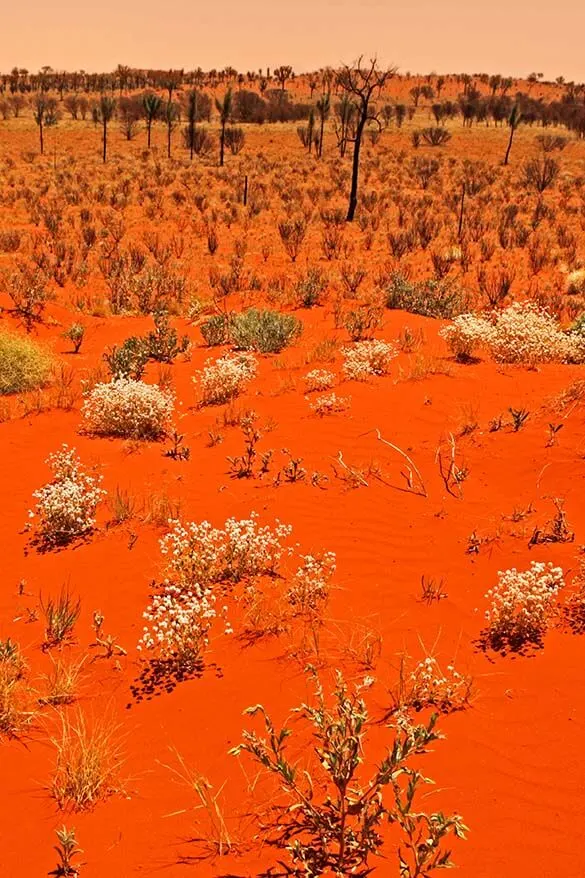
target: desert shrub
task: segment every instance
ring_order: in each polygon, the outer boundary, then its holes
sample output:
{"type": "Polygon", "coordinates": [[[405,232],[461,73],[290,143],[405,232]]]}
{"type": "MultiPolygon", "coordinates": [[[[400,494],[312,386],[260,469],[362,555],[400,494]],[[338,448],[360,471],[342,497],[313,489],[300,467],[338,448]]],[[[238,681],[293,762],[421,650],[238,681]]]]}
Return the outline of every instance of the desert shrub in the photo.
{"type": "Polygon", "coordinates": [[[322,304],[326,292],[328,287],[328,281],[324,273],[318,268],[313,267],[308,270],[296,283],[294,287],[295,295],[298,303],[301,307],[310,308],[322,304]]]}
{"type": "Polygon", "coordinates": [[[120,347],[115,345],[104,353],[103,358],[114,381],[123,378],[138,381],[142,378],[149,358],[147,346],[143,338],[136,336],[131,336],[124,341],[120,347]]]}
{"type": "Polygon", "coordinates": [[[225,129],[225,144],[232,154],[235,155],[239,154],[245,145],[245,134],[242,128],[234,126],[227,126],[225,129]]]}
{"type": "Polygon", "coordinates": [[[530,365],[579,358],[579,341],[561,331],[557,321],[547,312],[530,303],[514,303],[506,309],[496,314],[493,323],[493,329],[489,336],[489,348],[492,355],[498,362],[515,363],[522,363],[530,365]]]}
{"type": "Polygon", "coordinates": [[[567,138],[559,135],[550,135],[538,135],[536,139],[544,152],[549,153],[557,150],[562,151],[569,142],[567,138]]]}
{"type": "Polygon", "coordinates": [[[156,362],[167,363],[172,363],[177,356],[184,353],[189,349],[190,341],[186,335],[180,339],[175,328],[170,326],[168,314],[164,312],[156,312],[153,316],[155,328],[148,333],[144,340],[145,346],[148,358],[156,362]]]}
{"type": "MultiPolygon", "coordinates": [[[[182,524],[178,521],[173,522],[171,531],[160,541],[161,552],[166,560],[163,571],[164,583],[160,592],[154,595],[144,615],[148,623],[139,644],[139,650],[149,652],[158,660],[176,662],[182,669],[193,667],[207,644],[210,631],[218,615],[216,604],[216,586],[221,583],[233,584],[259,576],[275,574],[283,555],[287,550],[283,543],[290,535],[291,527],[277,522],[274,528],[259,525],[257,515],[253,512],[248,520],[228,519],[223,528],[215,528],[208,522],[182,524]]],[[[225,629],[229,634],[232,630],[226,620],[225,629]]]]}
{"type": "Polygon", "coordinates": [[[317,391],[322,392],[331,388],[335,383],[336,378],[335,374],[325,370],[316,369],[309,372],[304,378],[307,392],[313,392],[317,391]]]}
{"type": "Polygon", "coordinates": [[[34,511],[29,512],[30,519],[38,519],[38,533],[41,541],[50,546],[63,545],[75,538],[86,534],[93,529],[95,522],[95,511],[106,493],[100,487],[101,477],[89,475],[84,469],[75,449],[64,444],[59,451],[49,456],[47,462],[53,473],[53,479],[45,486],[34,492],[33,496],[37,501],[34,511]]]}
{"type": "Polygon", "coordinates": [[[372,303],[368,303],[359,306],[358,308],[349,310],[344,318],[344,325],[351,339],[357,342],[363,340],[372,338],[375,330],[379,328],[382,322],[383,314],[383,309],[377,305],[372,303]]]}
{"type": "Polygon", "coordinates": [[[428,656],[417,664],[411,672],[405,682],[406,698],[397,704],[398,709],[410,706],[416,710],[421,710],[432,707],[443,713],[447,713],[464,708],[468,704],[471,691],[471,679],[457,671],[451,663],[443,671],[436,658],[432,656],[428,656]]]}
{"type": "Polygon", "coordinates": [[[214,138],[209,132],[205,126],[198,126],[191,131],[190,127],[183,128],[183,135],[186,147],[190,149],[192,147],[194,154],[203,157],[210,155],[215,149],[215,142],[214,138]]]}
{"type": "Polygon", "coordinates": [[[422,129],[420,133],[425,142],[426,143],[431,146],[438,146],[445,145],[451,138],[451,133],[443,127],[439,126],[433,126],[422,129]]]}
{"type": "Polygon", "coordinates": [[[574,271],[569,273],[566,278],[566,291],[568,295],[585,295],[585,269],[577,269],[574,271]]]}
{"type": "Polygon", "coordinates": [[[49,352],[31,340],[12,333],[0,330],[0,395],[34,390],[47,384],[49,380],[53,359],[49,352]]]}
{"type": "Polygon", "coordinates": [[[209,522],[183,524],[178,521],[174,522],[171,531],[160,541],[161,551],[166,560],[164,575],[182,590],[189,590],[194,583],[209,584],[224,582],[237,582],[252,577],[275,574],[283,556],[287,551],[284,542],[291,534],[292,528],[277,521],[274,527],[259,524],[257,513],[252,513],[248,519],[229,518],[222,528],[213,528],[209,522]]]}
{"type": "Polygon", "coordinates": [[[543,155],[531,159],[527,161],[523,168],[523,180],[526,187],[535,189],[538,193],[542,193],[554,183],[559,173],[560,167],[558,162],[554,159],[547,155],[543,155]]]}
{"type": "Polygon", "coordinates": [[[26,680],[27,666],[18,644],[9,638],[0,642],[0,737],[12,738],[21,735],[30,727],[35,715],[32,706],[32,696],[26,680]]]}
{"type": "Polygon", "coordinates": [[[366,380],[369,376],[387,374],[391,361],[398,353],[392,344],[379,340],[357,342],[353,347],[343,349],[344,358],[343,369],[345,377],[351,380],[366,380]]]}
{"type": "Polygon", "coordinates": [[[78,353],[82,345],[85,334],[85,327],[80,323],[74,323],[63,333],[63,337],[72,342],[74,350],[74,353],[78,353]]]}
{"type": "Polygon", "coordinates": [[[14,253],[19,249],[22,239],[21,231],[16,230],[2,230],[0,233],[0,252],[7,253],[14,253]]]}
{"type": "Polygon", "coordinates": [[[293,616],[302,616],[306,618],[321,618],[329,596],[329,585],[336,569],[336,555],[330,551],[317,556],[311,555],[301,556],[301,563],[294,575],[287,589],[285,597],[292,610],[293,616]]]}
{"type": "Polygon", "coordinates": [[[487,592],[486,597],[491,603],[485,615],[488,625],[484,641],[495,648],[509,647],[518,648],[527,643],[539,643],[545,633],[554,610],[558,592],[565,586],[562,568],[540,562],[532,562],[529,570],[521,572],[514,568],[498,573],[498,580],[495,586],[487,592]]]}
{"type": "Polygon", "coordinates": [[[464,839],[466,829],[460,817],[414,810],[414,804],[421,787],[430,781],[411,765],[413,757],[427,753],[429,745],[440,737],[435,732],[436,714],[424,725],[414,725],[404,716],[389,728],[390,743],[384,757],[365,771],[366,736],[371,724],[364,696],[364,684],[350,690],[338,671],[332,694],[328,697],[317,678],[315,703],[302,705],[294,711],[311,733],[312,745],[305,749],[314,757],[301,768],[288,754],[288,742],[294,731],[289,727],[277,728],[263,705],[257,705],[245,711],[248,716],[261,718],[266,736],[252,731],[243,731],[243,742],[231,751],[234,755],[247,754],[276,780],[280,792],[274,796],[274,822],[265,828],[274,843],[286,850],[290,863],[281,863],[289,874],[312,876],[325,874],[364,877],[375,870],[370,858],[381,855],[384,842],[383,825],[389,823],[397,827],[400,834],[398,857],[400,874],[404,876],[427,876],[435,869],[450,866],[450,852],[442,847],[449,835],[464,839]]]}
{"type": "Polygon", "coordinates": [[[307,226],[307,221],[302,217],[294,219],[289,219],[281,221],[278,225],[279,234],[284,248],[291,261],[295,262],[298,256],[306,234],[307,226]]]}
{"type": "Polygon", "coordinates": [[[293,315],[279,313],[275,311],[251,308],[233,317],[231,327],[231,337],[234,345],[237,349],[257,351],[261,353],[278,353],[288,346],[299,337],[302,331],[302,322],[293,315]]]}
{"type": "Polygon", "coordinates": [[[473,314],[463,314],[455,317],[452,323],[444,327],[439,331],[439,335],[445,339],[449,348],[459,362],[470,362],[478,349],[488,343],[493,327],[489,320],[473,314]]]}
{"type": "Polygon", "coordinates": [[[225,314],[217,314],[210,317],[201,324],[200,329],[204,340],[208,346],[217,346],[227,343],[229,339],[230,320],[225,314]]]}
{"type": "Polygon", "coordinates": [[[457,358],[462,361],[469,360],[480,347],[485,346],[497,362],[522,364],[531,366],[549,362],[582,362],[585,358],[585,340],[574,326],[570,332],[563,332],[553,316],[531,303],[515,302],[504,310],[493,312],[488,319],[472,314],[457,315],[452,324],[439,331],[457,358]]]}
{"type": "Polygon", "coordinates": [[[439,318],[452,318],[464,310],[466,298],[462,290],[450,279],[444,279],[440,280],[432,279],[420,282],[409,281],[401,274],[394,272],[389,278],[384,280],[382,284],[382,290],[385,296],[385,303],[387,308],[404,310],[425,316],[439,318]]]}
{"type": "Polygon", "coordinates": [[[347,397],[339,397],[333,392],[316,398],[314,402],[310,404],[311,410],[321,417],[341,412],[347,410],[351,403],[351,399],[347,397]]]}
{"type": "Polygon", "coordinates": [[[163,591],[159,594],[154,594],[143,615],[148,624],[144,626],[142,636],[137,648],[156,654],[158,660],[175,662],[183,669],[188,669],[196,663],[208,641],[209,631],[216,617],[215,596],[210,594],[210,589],[195,582],[189,592],[183,592],[171,583],[165,583],[163,591]]]}
{"type": "Polygon", "coordinates": [[[47,275],[41,268],[37,267],[32,268],[22,262],[14,273],[5,279],[7,292],[13,304],[12,311],[24,324],[26,329],[29,333],[35,324],[42,323],[45,307],[53,296],[47,288],[47,275]]]}
{"type": "Polygon", "coordinates": [[[114,436],[137,439],[160,439],[166,434],[174,407],[173,395],[168,391],[164,391],[155,385],[150,385],[128,378],[116,378],[108,383],[99,383],[90,391],[81,409],[89,432],[95,435],[114,436]]]}
{"type": "Polygon", "coordinates": [[[208,360],[200,374],[194,377],[194,381],[201,389],[201,401],[203,405],[217,405],[230,401],[239,395],[256,374],[257,364],[253,355],[249,353],[239,353],[237,354],[228,354],[216,360],[208,360]]]}

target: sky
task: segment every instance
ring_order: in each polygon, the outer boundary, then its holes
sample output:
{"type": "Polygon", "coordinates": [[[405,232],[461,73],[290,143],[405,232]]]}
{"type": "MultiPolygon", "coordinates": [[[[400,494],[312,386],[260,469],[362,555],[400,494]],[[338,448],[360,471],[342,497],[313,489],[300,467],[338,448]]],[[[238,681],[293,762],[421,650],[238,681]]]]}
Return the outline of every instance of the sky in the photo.
{"type": "Polygon", "coordinates": [[[358,55],[377,56],[382,63],[397,65],[400,72],[484,72],[523,77],[534,71],[551,80],[562,74],[566,80],[585,81],[585,53],[582,46],[585,29],[585,2],[581,0],[466,0],[353,0],[296,0],[288,4],[277,0],[165,0],[102,0],[96,4],[81,0],[12,0],[2,14],[3,48],[0,69],[5,72],[16,66],[35,72],[46,64],[58,70],[84,69],[89,72],[113,70],[119,63],[135,67],[220,69],[228,64],[242,71],[291,64],[297,73],[354,60],[358,55]]]}

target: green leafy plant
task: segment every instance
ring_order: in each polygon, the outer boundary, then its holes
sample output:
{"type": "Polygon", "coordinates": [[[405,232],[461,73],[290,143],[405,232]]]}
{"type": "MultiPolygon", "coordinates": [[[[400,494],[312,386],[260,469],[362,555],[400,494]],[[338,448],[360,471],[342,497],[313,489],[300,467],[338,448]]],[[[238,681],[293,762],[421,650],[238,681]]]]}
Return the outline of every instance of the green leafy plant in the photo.
{"type": "Polygon", "coordinates": [[[278,353],[291,344],[299,337],[302,331],[302,323],[294,315],[284,314],[269,310],[262,310],[251,308],[246,311],[233,317],[231,329],[231,337],[236,349],[255,350],[261,353],[278,353]]]}
{"type": "Polygon", "coordinates": [[[64,825],[61,830],[56,830],[56,834],[58,839],[58,843],[54,848],[59,858],[59,861],[55,869],[47,873],[58,878],[77,878],[80,873],[80,866],[72,861],[84,852],[77,845],[77,841],[74,828],[68,830],[64,825]]]}
{"type": "Polygon", "coordinates": [[[85,327],[79,323],[73,323],[63,334],[64,338],[72,342],[74,350],[74,353],[78,353],[81,347],[85,333],[85,327]]]}
{"type": "Polygon", "coordinates": [[[388,823],[399,830],[398,860],[401,878],[426,878],[436,869],[451,866],[450,851],[442,845],[449,836],[465,838],[466,827],[458,815],[447,816],[440,812],[428,814],[414,809],[415,798],[421,787],[429,781],[411,764],[412,758],[428,751],[429,745],[440,738],[435,730],[436,715],[432,716],[427,725],[414,725],[403,715],[392,728],[392,740],[385,757],[368,772],[363,769],[365,758],[364,744],[370,719],[361,685],[350,690],[338,671],[332,696],[328,700],[317,677],[314,705],[303,704],[295,711],[311,731],[317,762],[304,770],[292,761],[288,751],[292,729],[286,726],[278,730],[262,704],[246,710],[248,716],[262,716],[266,738],[245,730],[242,743],[229,752],[235,755],[246,752],[275,778],[289,803],[274,807],[278,815],[269,828],[269,841],[288,851],[292,866],[286,865],[287,874],[317,876],[327,871],[338,876],[365,876],[371,873],[370,857],[380,854],[383,845],[382,826],[388,823]]]}

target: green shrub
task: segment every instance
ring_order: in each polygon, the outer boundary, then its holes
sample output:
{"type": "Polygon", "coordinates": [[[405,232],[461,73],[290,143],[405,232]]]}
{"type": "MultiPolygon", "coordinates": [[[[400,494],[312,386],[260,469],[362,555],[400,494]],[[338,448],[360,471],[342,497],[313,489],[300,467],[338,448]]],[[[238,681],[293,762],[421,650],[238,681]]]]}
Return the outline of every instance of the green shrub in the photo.
{"type": "Polygon", "coordinates": [[[153,315],[155,329],[149,332],[144,341],[148,358],[157,362],[170,363],[180,354],[184,353],[188,350],[190,343],[189,339],[186,335],[179,339],[176,329],[170,326],[169,318],[166,312],[158,312],[153,315]]]}
{"type": "Polygon", "coordinates": [[[113,380],[124,378],[129,378],[133,380],[141,380],[149,357],[147,341],[143,337],[133,336],[126,339],[121,346],[114,346],[104,353],[103,358],[107,365],[113,380]]]}
{"type": "Polygon", "coordinates": [[[395,272],[383,283],[382,288],[385,295],[386,308],[403,310],[424,316],[439,318],[452,318],[465,310],[467,304],[464,292],[450,279],[437,280],[433,279],[415,282],[410,281],[400,274],[395,272]]]}
{"type": "Polygon", "coordinates": [[[0,394],[17,393],[36,389],[48,383],[53,360],[51,354],[32,340],[4,331],[0,331],[0,394]]]}
{"type": "Polygon", "coordinates": [[[190,343],[188,336],[183,336],[180,340],[176,330],[170,326],[168,315],[164,312],[156,312],[154,316],[155,329],[144,336],[133,336],[126,339],[120,347],[114,346],[105,352],[103,357],[114,380],[120,378],[130,378],[134,380],[140,380],[143,376],[146,365],[149,360],[165,363],[171,363],[179,354],[184,353],[188,350],[190,343]]]}
{"type": "Polygon", "coordinates": [[[281,351],[299,337],[302,331],[302,322],[292,315],[252,308],[233,317],[231,328],[231,339],[236,349],[255,350],[261,353],[277,353],[281,351]]]}
{"type": "Polygon", "coordinates": [[[204,322],[200,327],[203,338],[208,346],[216,346],[224,344],[229,340],[229,318],[225,315],[221,314],[219,315],[214,315],[204,322]]]}

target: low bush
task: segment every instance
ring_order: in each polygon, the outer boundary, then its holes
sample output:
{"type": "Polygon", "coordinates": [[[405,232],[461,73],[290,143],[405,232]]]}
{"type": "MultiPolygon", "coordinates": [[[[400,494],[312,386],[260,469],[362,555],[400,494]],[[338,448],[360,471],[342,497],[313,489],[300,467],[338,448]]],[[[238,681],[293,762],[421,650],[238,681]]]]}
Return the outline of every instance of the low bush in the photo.
{"type": "MultiPolygon", "coordinates": [[[[163,585],[158,593],[154,594],[144,614],[147,623],[138,646],[139,650],[151,653],[157,660],[174,662],[184,670],[194,666],[208,642],[209,633],[220,613],[216,605],[218,584],[229,585],[261,576],[274,576],[279,566],[282,556],[289,551],[283,543],[291,534],[291,527],[277,522],[274,528],[259,525],[257,515],[252,513],[248,520],[228,519],[223,528],[214,528],[208,521],[187,523],[173,522],[171,531],[160,541],[161,552],[166,560],[163,572],[163,585]]],[[[226,634],[232,631],[226,620],[225,625],[226,634]]]]}
{"type": "Polygon", "coordinates": [[[487,318],[471,314],[465,314],[455,317],[452,324],[439,331],[458,360],[463,361],[471,359],[477,350],[485,347],[497,362],[516,363],[530,366],[550,362],[583,362],[585,358],[585,337],[580,331],[580,323],[576,323],[569,332],[564,332],[554,317],[531,303],[516,302],[502,311],[495,311],[487,318]]]}
{"type": "Polygon", "coordinates": [[[490,606],[485,615],[488,625],[485,635],[486,642],[495,648],[509,647],[518,648],[527,643],[539,643],[545,633],[554,610],[558,593],[564,586],[563,570],[549,563],[533,562],[528,571],[521,572],[514,568],[498,573],[498,580],[495,586],[487,592],[486,597],[490,602],[490,606]]]}
{"type": "Polygon", "coordinates": [[[200,329],[204,340],[209,347],[225,344],[229,341],[230,331],[230,323],[228,317],[222,314],[218,314],[212,316],[201,324],[200,329]]]}
{"type": "Polygon", "coordinates": [[[326,370],[314,369],[305,376],[306,390],[308,392],[313,392],[317,391],[322,392],[329,389],[334,386],[336,378],[335,374],[326,370]]]}
{"type": "Polygon", "coordinates": [[[392,344],[379,340],[359,341],[352,347],[343,349],[344,358],[343,371],[346,379],[366,381],[369,376],[388,374],[390,362],[398,353],[392,344]]]}
{"type": "Polygon", "coordinates": [[[269,310],[260,310],[253,308],[233,317],[231,328],[231,338],[235,347],[244,350],[253,350],[263,353],[278,353],[291,344],[299,337],[302,331],[302,323],[294,315],[284,314],[269,310]]]}
{"type": "Polygon", "coordinates": [[[29,391],[42,387],[48,383],[53,362],[51,354],[42,347],[30,339],[8,332],[0,330],[0,395],[29,391]]]}
{"type": "Polygon", "coordinates": [[[228,402],[238,396],[249,382],[256,375],[257,367],[256,361],[253,355],[249,353],[238,353],[236,354],[228,354],[214,361],[208,360],[201,373],[193,378],[194,383],[201,387],[201,405],[218,405],[228,402]]]}
{"type": "Polygon", "coordinates": [[[466,296],[452,279],[432,279],[418,282],[410,281],[401,274],[394,272],[389,279],[383,280],[382,289],[385,296],[386,307],[390,309],[398,309],[425,316],[437,318],[452,318],[465,310],[466,296]]]}
{"type": "Polygon", "coordinates": [[[320,417],[341,412],[347,410],[350,406],[351,402],[351,398],[347,397],[341,397],[334,392],[323,395],[316,398],[314,402],[310,404],[310,408],[320,417]]]}
{"type": "Polygon", "coordinates": [[[167,433],[174,407],[174,400],[171,392],[161,390],[158,386],[127,378],[117,378],[108,383],[99,383],[94,386],[83,404],[82,411],[89,432],[95,435],[114,436],[136,439],[160,439],[167,433]]]}
{"type": "Polygon", "coordinates": [[[89,475],[84,469],[75,449],[64,444],[58,452],[49,456],[47,462],[53,473],[53,480],[40,489],[34,492],[33,496],[37,501],[34,511],[29,512],[30,519],[38,519],[38,531],[40,540],[49,546],[63,545],[75,538],[87,534],[95,526],[95,512],[106,492],[100,488],[101,477],[89,475]]]}

